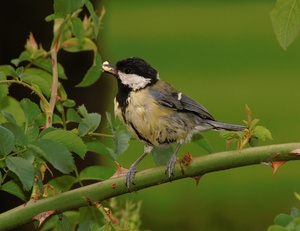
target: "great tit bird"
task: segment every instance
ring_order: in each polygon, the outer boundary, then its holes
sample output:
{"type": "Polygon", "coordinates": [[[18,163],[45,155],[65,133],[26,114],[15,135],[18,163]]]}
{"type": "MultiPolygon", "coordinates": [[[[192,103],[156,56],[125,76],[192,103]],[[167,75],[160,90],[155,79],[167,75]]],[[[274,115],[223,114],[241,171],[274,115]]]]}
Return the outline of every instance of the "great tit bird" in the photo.
{"type": "Polygon", "coordinates": [[[144,143],[144,152],[130,167],[126,177],[126,185],[128,189],[133,182],[136,171],[136,167],[143,158],[152,151],[153,147],[162,147],[176,142],[177,145],[173,154],[170,158],[166,166],[166,172],[170,179],[176,160],[176,155],[180,147],[183,143],[191,138],[193,134],[209,130],[219,130],[240,131],[245,129],[245,126],[235,125],[216,121],[206,108],[186,95],[178,91],[169,84],[160,79],[158,71],[141,58],[132,57],[134,58],[127,58],[118,62],[114,65],[109,64],[107,61],[102,64],[102,70],[115,76],[118,83],[118,91],[114,101],[114,112],[132,135],[137,139],[144,143]]]}

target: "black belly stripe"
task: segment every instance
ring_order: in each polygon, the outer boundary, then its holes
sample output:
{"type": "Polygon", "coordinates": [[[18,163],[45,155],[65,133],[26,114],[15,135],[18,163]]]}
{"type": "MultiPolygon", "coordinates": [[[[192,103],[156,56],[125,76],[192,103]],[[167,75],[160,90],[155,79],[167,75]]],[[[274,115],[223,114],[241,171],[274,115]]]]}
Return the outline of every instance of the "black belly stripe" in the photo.
{"type": "Polygon", "coordinates": [[[124,122],[127,123],[126,117],[125,114],[128,104],[128,98],[132,89],[131,89],[127,86],[123,85],[119,79],[118,80],[118,92],[116,96],[116,100],[118,103],[118,108],[120,108],[124,122]]]}
{"type": "Polygon", "coordinates": [[[139,139],[149,144],[149,145],[153,145],[154,146],[149,140],[142,136],[133,124],[131,121],[130,123],[129,123],[131,127],[132,127],[139,139]]]}
{"type": "Polygon", "coordinates": [[[127,122],[125,114],[125,110],[122,110],[121,108],[122,116],[122,117],[125,123],[127,124],[127,122]]]}

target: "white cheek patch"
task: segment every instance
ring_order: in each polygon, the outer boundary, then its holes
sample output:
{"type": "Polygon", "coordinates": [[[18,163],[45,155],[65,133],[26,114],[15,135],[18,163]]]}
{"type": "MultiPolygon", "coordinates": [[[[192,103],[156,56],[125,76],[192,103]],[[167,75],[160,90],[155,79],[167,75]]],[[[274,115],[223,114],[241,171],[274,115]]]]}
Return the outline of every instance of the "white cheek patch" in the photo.
{"type": "Polygon", "coordinates": [[[135,91],[146,87],[151,81],[151,79],[142,77],[138,75],[134,74],[126,74],[120,71],[118,71],[118,76],[122,83],[123,84],[133,89],[133,91],[135,91]]]}

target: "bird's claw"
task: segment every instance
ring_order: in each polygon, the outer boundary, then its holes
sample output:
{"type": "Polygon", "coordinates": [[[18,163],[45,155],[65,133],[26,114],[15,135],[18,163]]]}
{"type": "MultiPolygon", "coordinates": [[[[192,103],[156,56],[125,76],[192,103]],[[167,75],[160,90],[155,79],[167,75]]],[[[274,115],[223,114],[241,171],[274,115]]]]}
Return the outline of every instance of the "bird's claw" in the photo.
{"type": "Polygon", "coordinates": [[[134,179],[136,171],[136,166],[131,166],[126,174],[126,177],[125,184],[128,190],[130,191],[130,185],[131,183],[134,184],[134,179]]]}
{"type": "Polygon", "coordinates": [[[170,180],[173,175],[173,169],[176,162],[176,155],[172,155],[168,162],[167,161],[166,168],[166,173],[168,176],[170,180]]]}

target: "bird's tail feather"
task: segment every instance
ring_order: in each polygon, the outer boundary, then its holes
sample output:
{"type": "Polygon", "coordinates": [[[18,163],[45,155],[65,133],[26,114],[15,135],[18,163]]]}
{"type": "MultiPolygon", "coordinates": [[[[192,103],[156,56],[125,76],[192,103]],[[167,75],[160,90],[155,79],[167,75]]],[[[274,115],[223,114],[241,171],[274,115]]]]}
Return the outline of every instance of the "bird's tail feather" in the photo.
{"type": "Polygon", "coordinates": [[[245,129],[246,128],[248,127],[245,126],[232,124],[216,121],[211,120],[206,122],[211,125],[214,128],[212,129],[219,130],[236,131],[241,131],[245,129]]]}

